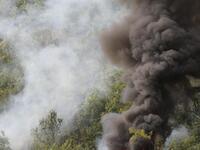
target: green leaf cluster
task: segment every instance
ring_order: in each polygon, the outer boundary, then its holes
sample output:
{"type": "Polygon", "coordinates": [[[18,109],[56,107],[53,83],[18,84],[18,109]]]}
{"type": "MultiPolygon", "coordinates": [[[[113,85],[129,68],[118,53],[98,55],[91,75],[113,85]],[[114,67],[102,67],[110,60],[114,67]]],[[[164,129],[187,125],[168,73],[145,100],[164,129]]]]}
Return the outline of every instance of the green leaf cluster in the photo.
{"type": "Polygon", "coordinates": [[[150,140],[152,135],[152,133],[147,133],[143,130],[145,129],[141,129],[129,128],[129,132],[131,136],[130,140],[133,144],[138,138],[147,139],[145,140],[150,140]]]}

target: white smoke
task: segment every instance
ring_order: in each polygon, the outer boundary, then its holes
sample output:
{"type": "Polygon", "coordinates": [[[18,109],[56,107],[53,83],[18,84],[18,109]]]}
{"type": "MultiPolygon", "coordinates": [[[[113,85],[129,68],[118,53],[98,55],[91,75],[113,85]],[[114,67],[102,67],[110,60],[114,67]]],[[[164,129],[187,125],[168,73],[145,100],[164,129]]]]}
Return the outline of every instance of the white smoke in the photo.
{"type": "Polygon", "coordinates": [[[189,134],[188,130],[185,126],[181,125],[180,126],[172,130],[172,132],[170,136],[166,139],[165,146],[165,150],[168,150],[169,147],[173,140],[174,141],[178,141],[189,136],[189,134]]]}
{"type": "Polygon", "coordinates": [[[104,140],[103,141],[102,139],[98,141],[97,145],[97,149],[100,150],[109,150],[104,140]]]}
{"type": "Polygon", "coordinates": [[[25,86],[22,92],[17,95],[10,97],[10,105],[9,109],[0,114],[0,130],[3,130],[9,139],[14,150],[27,150],[31,137],[31,129],[37,126],[39,120],[47,114],[52,109],[56,110],[66,123],[71,120],[73,116],[78,109],[79,104],[83,101],[85,97],[92,88],[104,88],[103,79],[104,81],[104,72],[108,67],[102,56],[98,41],[98,34],[103,27],[107,26],[111,22],[119,18],[120,11],[125,11],[111,0],[46,0],[44,6],[40,8],[30,5],[28,6],[27,12],[20,13],[15,6],[15,0],[0,0],[0,36],[11,43],[18,58],[23,68],[24,74],[25,86]]]}

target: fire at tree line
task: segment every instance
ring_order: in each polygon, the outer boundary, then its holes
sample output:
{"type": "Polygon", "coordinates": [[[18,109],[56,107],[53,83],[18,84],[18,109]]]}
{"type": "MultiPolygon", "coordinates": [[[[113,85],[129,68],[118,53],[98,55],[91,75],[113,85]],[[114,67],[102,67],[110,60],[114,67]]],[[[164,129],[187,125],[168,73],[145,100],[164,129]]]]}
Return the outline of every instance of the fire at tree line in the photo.
{"type": "MultiPolygon", "coordinates": [[[[50,111],[48,115],[38,122],[38,127],[32,129],[32,143],[30,147],[31,150],[97,150],[98,140],[102,139],[110,150],[160,150],[164,149],[175,150],[200,150],[200,93],[199,67],[200,65],[200,39],[199,35],[200,11],[200,2],[196,0],[132,0],[129,3],[132,10],[129,15],[122,22],[104,30],[101,37],[102,48],[107,57],[115,64],[121,67],[122,71],[114,71],[109,77],[107,82],[109,89],[105,95],[100,94],[98,90],[94,89],[82,105],[71,124],[72,129],[62,129],[63,125],[63,118],[60,118],[54,110],[50,111]],[[188,135],[178,140],[173,139],[166,146],[166,140],[173,130],[183,124],[188,130],[188,135]]],[[[8,96],[18,94],[23,88],[23,71],[15,57],[10,51],[11,47],[8,42],[2,39],[0,43],[0,61],[2,69],[0,76],[0,113],[4,110],[8,104],[8,96]],[[7,66],[15,67],[15,73],[11,68],[7,66]]],[[[3,130],[0,135],[0,150],[11,150],[9,140],[3,130]]]]}

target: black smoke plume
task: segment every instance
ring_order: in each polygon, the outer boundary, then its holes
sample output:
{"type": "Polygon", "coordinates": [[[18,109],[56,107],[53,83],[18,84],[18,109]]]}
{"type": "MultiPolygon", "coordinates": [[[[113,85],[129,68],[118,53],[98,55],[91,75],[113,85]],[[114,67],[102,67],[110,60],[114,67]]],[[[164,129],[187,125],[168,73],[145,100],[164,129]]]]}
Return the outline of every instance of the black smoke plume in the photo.
{"type": "Polygon", "coordinates": [[[110,150],[144,150],[153,149],[153,143],[151,140],[137,139],[135,143],[129,142],[129,136],[128,129],[131,127],[138,129],[143,129],[147,132],[153,132],[153,134],[158,134],[165,138],[169,135],[170,129],[168,125],[169,116],[174,113],[175,106],[182,103],[186,108],[191,100],[191,88],[187,76],[200,77],[200,0],[130,0],[129,4],[132,10],[129,16],[126,17],[121,23],[113,25],[112,28],[105,30],[102,34],[101,38],[102,48],[107,56],[110,58],[113,63],[123,68],[126,73],[124,77],[126,81],[127,85],[123,93],[123,100],[132,101],[134,104],[129,110],[121,114],[107,114],[102,118],[102,122],[104,131],[103,138],[110,150]]]}

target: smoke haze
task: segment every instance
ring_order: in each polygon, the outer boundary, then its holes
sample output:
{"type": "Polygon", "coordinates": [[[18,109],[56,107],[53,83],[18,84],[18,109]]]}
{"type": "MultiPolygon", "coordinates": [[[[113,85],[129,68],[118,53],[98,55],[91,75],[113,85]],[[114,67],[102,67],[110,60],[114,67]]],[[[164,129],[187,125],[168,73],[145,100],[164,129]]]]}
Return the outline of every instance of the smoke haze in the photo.
{"type": "Polygon", "coordinates": [[[37,126],[39,120],[47,114],[52,109],[56,110],[63,119],[65,123],[69,122],[77,111],[79,105],[85,98],[91,88],[95,88],[104,89],[104,72],[109,68],[102,56],[97,39],[98,32],[104,27],[109,25],[109,23],[119,17],[125,10],[114,3],[114,1],[102,0],[46,0],[43,7],[38,7],[28,4],[26,12],[20,12],[15,6],[16,0],[2,0],[0,3],[0,37],[12,44],[13,50],[19,60],[19,62],[23,69],[25,85],[23,91],[15,96],[11,96],[9,108],[0,114],[0,130],[3,130],[10,141],[12,148],[16,150],[27,150],[31,139],[30,135],[31,129],[37,126]]]}

